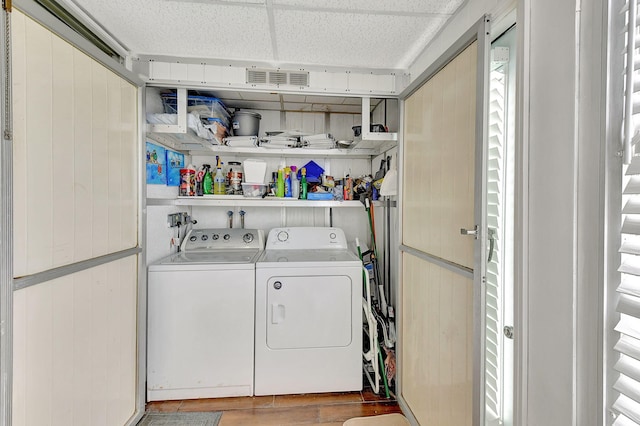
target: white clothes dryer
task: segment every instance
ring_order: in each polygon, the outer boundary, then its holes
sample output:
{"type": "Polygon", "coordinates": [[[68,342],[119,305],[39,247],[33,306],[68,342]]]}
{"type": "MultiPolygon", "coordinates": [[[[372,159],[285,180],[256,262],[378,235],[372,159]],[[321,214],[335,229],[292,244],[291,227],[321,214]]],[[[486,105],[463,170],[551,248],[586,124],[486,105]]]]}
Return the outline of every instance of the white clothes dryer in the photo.
{"type": "Polygon", "coordinates": [[[147,401],[253,395],[254,307],[255,262],[264,247],[264,236],[261,230],[235,229],[200,229],[190,231],[183,242],[181,251],[148,267],[148,308],[147,401]]]}
{"type": "Polygon", "coordinates": [[[344,232],[338,228],[295,227],[270,230],[264,252],[256,263],[255,393],[261,395],[351,391],[362,390],[362,264],[358,257],[348,250],[344,232]]]}

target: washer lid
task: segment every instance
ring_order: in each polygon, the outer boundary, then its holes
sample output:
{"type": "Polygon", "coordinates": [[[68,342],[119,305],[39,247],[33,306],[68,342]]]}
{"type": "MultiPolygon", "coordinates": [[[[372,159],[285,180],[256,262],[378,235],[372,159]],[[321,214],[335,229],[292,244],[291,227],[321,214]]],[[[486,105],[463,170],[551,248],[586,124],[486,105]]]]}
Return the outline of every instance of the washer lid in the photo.
{"type": "Polygon", "coordinates": [[[261,250],[254,250],[240,249],[238,250],[214,250],[192,251],[185,251],[177,253],[158,262],[158,264],[168,265],[185,264],[246,264],[254,262],[261,250]]]}

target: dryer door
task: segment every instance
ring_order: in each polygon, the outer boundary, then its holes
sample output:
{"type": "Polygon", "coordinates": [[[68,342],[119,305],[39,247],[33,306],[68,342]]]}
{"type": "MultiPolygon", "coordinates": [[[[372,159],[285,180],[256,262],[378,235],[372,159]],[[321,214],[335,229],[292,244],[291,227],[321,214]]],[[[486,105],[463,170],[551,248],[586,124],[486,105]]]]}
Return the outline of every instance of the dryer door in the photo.
{"type": "Polygon", "coordinates": [[[348,275],[333,275],[331,276],[273,276],[267,282],[266,338],[269,349],[287,349],[341,347],[348,346],[352,340],[352,281],[348,275]]]}

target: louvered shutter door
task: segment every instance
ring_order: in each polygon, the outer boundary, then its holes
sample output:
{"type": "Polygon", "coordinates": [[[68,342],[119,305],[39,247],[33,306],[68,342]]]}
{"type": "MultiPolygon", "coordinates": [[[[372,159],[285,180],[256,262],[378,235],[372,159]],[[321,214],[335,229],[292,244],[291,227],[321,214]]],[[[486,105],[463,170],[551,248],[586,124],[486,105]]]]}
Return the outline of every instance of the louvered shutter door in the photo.
{"type": "Polygon", "coordinates": [[[615,328],[617,338],[614,347],[617,358],[614,365],[617,376],[614,380],[613,389],[616,394],[611,408],[615,415],[614,426],[640,426],[640,156],[634,155],[640,124],[640,81],[637,74],[640,67],[637,54],[640,38],[638,37],[637,0],[628,1],[622,13],[626,14],[627,38],[625,81],[625,112],[624,116],[626,145],[626,163],[623,179],[623,199],[621,239],[621,264],[619,270],[621,279],[617,289],[616,311],[619,316],[619,320],[615,328]]]}
{"type": "Polygon", "coordinates": [[[498,70],[493,70],[490,77],[489,140],[488,146],[489,152],[488,164],[487,207],[487,226],[495,232],[495,245],[491,261],[487,263],[486,302],[485,395],[487,424],[491,424],[493,419],[500,419],[502,412],[502,358],[503,296],[502,275],[500,271],[502,267],[501,238],[503,228],[503,218],[501,213],[503,209],[504,176],[505,98],[505,74],[498,70]]]}

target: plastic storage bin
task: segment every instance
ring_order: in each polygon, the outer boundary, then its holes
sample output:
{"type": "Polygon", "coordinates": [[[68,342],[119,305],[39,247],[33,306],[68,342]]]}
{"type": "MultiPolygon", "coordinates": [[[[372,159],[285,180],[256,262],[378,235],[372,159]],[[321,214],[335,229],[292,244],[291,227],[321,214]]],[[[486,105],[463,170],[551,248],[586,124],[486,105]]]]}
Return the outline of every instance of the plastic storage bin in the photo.
{"type": "MultiPolygon", "coordinates": [[[[188,95],[187,100],[187,106],[188,112],[192,112],[196,111],[200,113],[201,117],[206,118],[218,118],[226,128],[229,129],[231,124],[231,115],[228,111],[223,103],[218,98],[212,97],[193,95],[188,95]]],[[[170,114],[177,114],[177,93],[166,93],[161,95],[163,104],[164,112],[170,114]]]]}
{"type": "Polygon", "coordinates": [[[267,184],[247,183],[242,183],[242,189],[244,197],[253,198],[261,198],[265,196],[267,192],[268,186],[267,184]]]}

